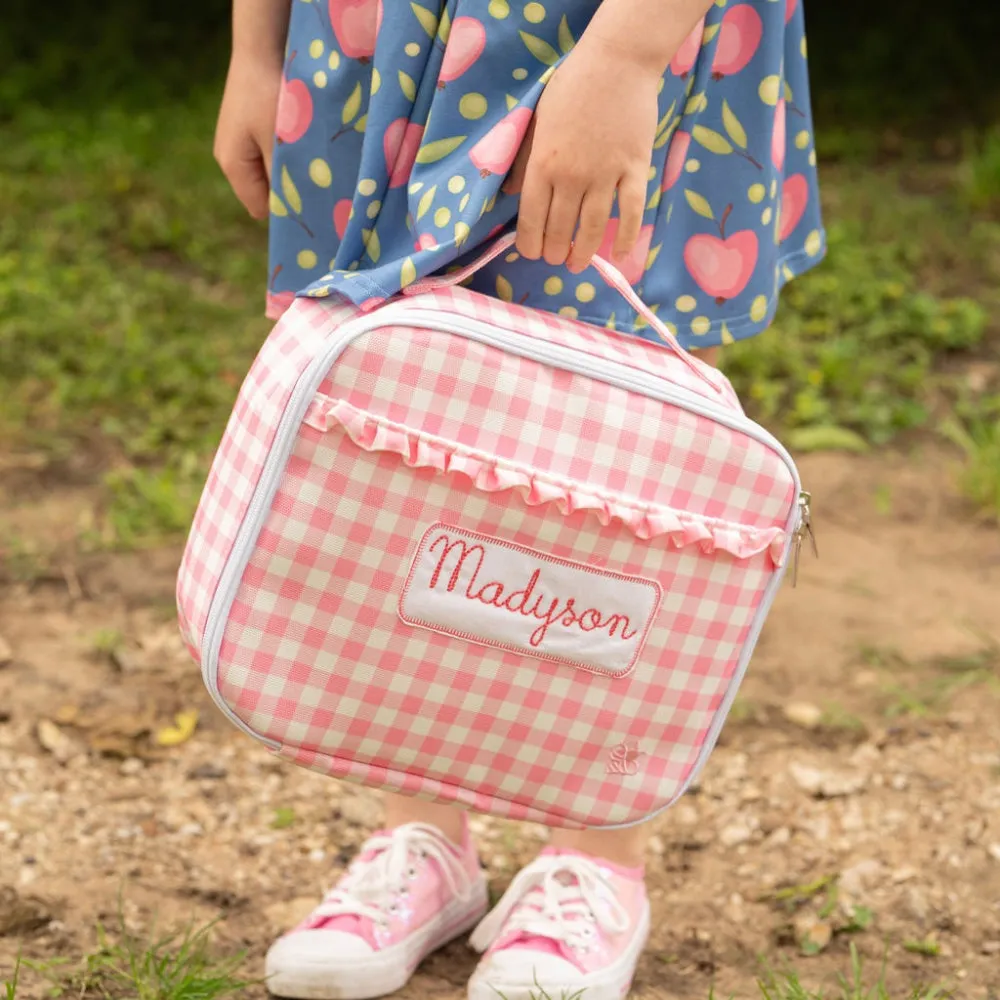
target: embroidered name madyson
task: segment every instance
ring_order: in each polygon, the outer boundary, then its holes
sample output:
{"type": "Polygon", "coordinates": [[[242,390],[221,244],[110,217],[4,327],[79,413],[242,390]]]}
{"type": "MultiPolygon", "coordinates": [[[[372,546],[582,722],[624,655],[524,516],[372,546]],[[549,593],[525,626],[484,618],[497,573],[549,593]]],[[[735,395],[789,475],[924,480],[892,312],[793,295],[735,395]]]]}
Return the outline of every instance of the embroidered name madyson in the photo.
{"type": "Polygon", "coordinates": [[[660,602],[659,588],[654,582],[548,556],[525,546],[443,525],[435,525],[425,533],[413,562],[400,605],[402,620],[472,641],[575,663],[593,671],[621,675],[634,665],[660,602]]]}

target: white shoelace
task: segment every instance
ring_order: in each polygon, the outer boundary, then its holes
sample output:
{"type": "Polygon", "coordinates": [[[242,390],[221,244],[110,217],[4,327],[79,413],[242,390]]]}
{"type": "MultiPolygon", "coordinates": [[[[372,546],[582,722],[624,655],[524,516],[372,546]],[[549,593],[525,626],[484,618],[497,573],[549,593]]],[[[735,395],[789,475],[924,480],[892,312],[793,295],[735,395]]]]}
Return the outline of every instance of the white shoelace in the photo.
{"type": "Polygon", "coordinates": [[[485,951],[502,932],[516,931],[565,943],[576,950],[587,950],[595,934],[594,925],[609,934],[618,934],[628,929],[631,922],[627,912],[618,899],[613,885],[594,861],[579,857],[562,857],[554,855],[539,857],[518,874],[497,906],[477,927],[471,938],[471,944],[479,952],[485,951]]]}
{"type": "Polygon", "coordinates": [[[409,882],[417,877],[419,865],[433,858],[453,896],[464,897],[473,886],[473,880],[461,862],[442,840],[442,834],[432,826],[411,822],[397,828],[387,835],[375,836],[366,841],[344,880],[328,893],[313,915],[321,917],[354,916],[370,919],[380,926],[385,926],[398,898],[406,894],[409,882]],[[366,854],[375,854],[370,860],[360,860],[366,854]]]}

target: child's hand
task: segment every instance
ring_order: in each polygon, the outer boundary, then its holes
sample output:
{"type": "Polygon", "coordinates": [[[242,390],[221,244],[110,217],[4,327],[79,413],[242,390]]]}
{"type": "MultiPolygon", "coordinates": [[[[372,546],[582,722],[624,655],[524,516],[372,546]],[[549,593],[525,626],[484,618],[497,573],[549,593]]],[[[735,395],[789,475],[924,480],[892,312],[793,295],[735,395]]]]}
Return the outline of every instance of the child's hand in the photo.
{"type": "Polygon", "coordinates": [[[566,264],[577,273],[586,267],[602,243],[617,189],[620,221],[614,247],[615,256],[627,255],[638,239],[642,222],[658,112],[659,74],[617,52],[583,42],[578,45],[550,80],[538,105],[535,120],[504,189],[521,193],[517,242],[518,251],[529,260],[543,257],[550,265],[566,264]]]}
{"type": "Polygon", "coordinates": [[[281,85],[281,63],[268,60],[257,60],[242,56],[233,58],[230,66],[215,135],[214,155],[238,198],[254,218],[262,219],[268,216],[271,159],[278,99],[281,85]]]}

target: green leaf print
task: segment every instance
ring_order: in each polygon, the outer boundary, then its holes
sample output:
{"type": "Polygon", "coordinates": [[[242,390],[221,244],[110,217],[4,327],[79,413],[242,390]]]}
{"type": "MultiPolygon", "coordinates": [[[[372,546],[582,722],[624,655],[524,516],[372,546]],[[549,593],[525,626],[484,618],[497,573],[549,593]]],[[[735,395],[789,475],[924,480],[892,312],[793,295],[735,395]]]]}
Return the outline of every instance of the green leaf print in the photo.
{"type": "Polygon", "coordinates": [[[281,186],[284,197],[288,204],[296,214],[301,214],[302,210],[302,203],[300,195],[296,187],[286,166],[283,166],[281,172],[281,186]]]}
{"type": "Polygon", "coordinates": [[[342,123],[346,125],[354,120],[360,111],[363,97],[362,87],[359,81],[355,86],[351,94],[345,103],[342,112],[342,123]]]}
{"type": "Polygon", "coordinates": [[[697,125],[692,128],[692,136],[698,143],[711,152],[721,155],[731,154],[733,150],[732,144],[721,134],[704,126],[697,125]]]}
{"type": "Polygon", "coordinates": [[[451,17],[446,7],[441,16],[440,22],[437,34],[439,40],[446,45],[450,37],[451,25],[451,17]]]}
{"type": "Polygon", "coordinates": [[[714,221],[714,213],[707,199],[703,196],[691,190],[685,190],[685,197],[691,208],[699,215],[707,219],[714,221]]]}
{"type": "Polygon", "coordinates": [[[416,162],[424,165],[434,163],[444,158],[458,148],[468,137],[463,135],[433,141],[422,146],[416,155],[416,162]]]}
{"type": "Polygon", "coordinates": [[[408,74],[399,69],[398,74],[399,84],[404,95],[411,103],[415,101],[416,97],[416,85],[414,81],[408,74]]]}
{"type": "Polygon", "coordinates": [[[416,269],[411,257],[407,257],[404,261],[401,267],[401,276],[400,283],[402,288],[406,288],[416,280],[416,269]]]}
{"type": "Polygon", "coordinates": [[[378,263],[381,255],[381,249],[380,240],[377,232],[373,230],[362,230],[362,241],[366,248],[367,253],[371,260],[376,264],[378,263]]]}
{"type": "Polygon", "coordinates": [[[728,135],[735,145],[744,150],[747,148],[747,135],[745,130],[738,118],[724,98],[722,109],[722,117],[724,126],[728,135]]]}
{"type": "Polygon", "coordinates": [[[561,20],[558,31],[558,38],[561,51],[567,55],[575,46],[576,42],[569,27],[567,16],[565,14],[561,20]]]}
{"type": "Polygon", "coordinates": [[[496,288],[497,296],[503,301],[509,303],[513,301],[513,289],[511,284],[503,275],[498,275],[496,279],[496,288]]]}
{"type": "Polygon", "coordinates": [[[431,40],[435,39],[438,29],[438,19],[434,13],[416,3],[410,2],[411,9],[419,22],[431,40]]]}
{"type": "Polygon", "coordinates": [[[436,192],[436,185],[428,189],[422,196],[418,205],[416,217],[418,220],[422,219],[432,205],[436,192]]]}
{"type": "Polygon", "coordinates": [[[543,40],[522,30],[518,32],[522,40],[529,51],[534,57],[547,66],[554,66],[559,60],[560,56],[550,44],[543,40]]]}
{"type": "Polygon", "coordinates": [[[269,207],[271,214],[280,217],[285,217],[289,214],[286,206],[276,192],[271,191],[269,197],[269,207]]]}

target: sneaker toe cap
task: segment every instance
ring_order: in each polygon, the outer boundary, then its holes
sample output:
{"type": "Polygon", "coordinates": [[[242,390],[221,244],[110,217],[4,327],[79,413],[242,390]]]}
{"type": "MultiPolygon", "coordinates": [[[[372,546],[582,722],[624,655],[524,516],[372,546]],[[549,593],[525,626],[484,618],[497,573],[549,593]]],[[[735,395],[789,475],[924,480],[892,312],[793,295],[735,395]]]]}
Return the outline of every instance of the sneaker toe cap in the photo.
{"type": "Polygon", "coordinates": [[[583,980],[584,975],[576,965],[563,957],[551,954],[540,953],[529,949],[509,948],[489,956],[478,971],[480,976],[502,989],[501,983],[511,986],[532,986],[536,983],[547,991],[569,989],[583,980]]]}
{"type": "Polygon", "coordinates": [[[359,935],[338,930],[309,929],[292,932],[277,940],[269,951],[266,959],[267,973],[271,975],[301,966],[314,966],[330,964],[340,967],[343,963],[367,958],[374,954],[372,947],[359,935]]]}

